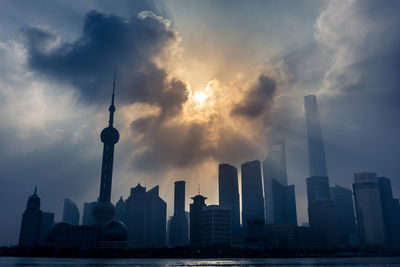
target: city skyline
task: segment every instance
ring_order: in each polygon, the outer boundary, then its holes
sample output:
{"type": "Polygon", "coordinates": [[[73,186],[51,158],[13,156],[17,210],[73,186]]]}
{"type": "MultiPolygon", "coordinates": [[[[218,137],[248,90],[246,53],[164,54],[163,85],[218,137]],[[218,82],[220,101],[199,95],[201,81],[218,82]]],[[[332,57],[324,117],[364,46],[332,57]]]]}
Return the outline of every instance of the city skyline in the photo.
{"type": "Polygon", "coordinates": [[[115,156],[111,201],[114,205],[121,198],[128,199],[129,189],[139,183],[149,189],[159,184],[159,195],[167,204],[167,218],[173,215],[174,181],[185,181],[185,210],[189,211],[190,197],[196,195],[200,183],[201,194],[207,197],[207,205],[218,204],[218,164],[227,163],[237,168],[240,200],[242,196],[240,164],[255,160],[263,161],[270,153],[268,144],[284,138],[286,144],[287,184],[295,186],[298,225],[308,221],[307,209],[306,178],[310,176],[308,169],[306,124],[303,96],[317,94],[330,186],[338,185],[350,189],[356,172],[375,172],[390,179],[394,197],[400,195],[400,174],[396,156],[399,149],[397,70],[398,18],[394,11],[399,4],[391,1],[379,6],[370,1],[360,2],[347,1],[342,5],[328,1],[319,3],[304,0],[294,3],[288,1],[218,2],[137,1],[133,2],[89,1],[84,5],[78,1],[64,2],[44,1],[36,4],[19,1],[3,1],[0,5],[0,67],[0,167],[3,186],[0,190],[2,209],[8,216],[1,219],[1,245],[17,244],[20,217],[36,184],[41,198],[43,211],[55,212],[55,221],[60,221],[65,197],[75,202],[83,219],[83,205],[97,200],[101,165],[99,134],[108,116],[103,112],[108,106],[114,66],[118,68],[118,119],[114,124],[121,134],[115,156]]]}

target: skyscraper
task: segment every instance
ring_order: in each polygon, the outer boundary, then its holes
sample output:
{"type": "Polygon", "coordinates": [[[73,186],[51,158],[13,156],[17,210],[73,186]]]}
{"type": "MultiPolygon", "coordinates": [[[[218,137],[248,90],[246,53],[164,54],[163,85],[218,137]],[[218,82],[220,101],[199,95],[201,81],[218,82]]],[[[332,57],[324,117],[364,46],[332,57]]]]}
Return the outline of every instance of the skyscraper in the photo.
{"type": "Polygon", "coordinates": [[[385,229],[381,200],[379,189],[377,174],[372,172],[365,172],[363,173],[355,173],[353,186],[354,200],[356,212],[357,225],[359,230],[360,238],[361,243],[366,246],[375,246],[377,245],[382,246],[386,244],[385,229]]]}
{"type": "Polygon", "coordinates": [[[94,202],[86,202],[84,203],[82,221],[82,225],[92,225],[96,224],[96,220],[93,213],[93,208],[97,203],[96,201],[94,202]]]}
{"type": "Polygon", "coordinates": [[[24,248],[32,248],[39,245],[40,243],[46,241],[47,234],[49,234],[54,223],[54,214],[47,212],[42,212],[40,209],[40,199],[37,193],[37,189],[35,186],[34,194],[28,198],[26,210],[24,211],[21,223],[20,233],[19,240],[19,247],[24,248]]]}
{"type": "Polygon", "coordinates": [[[307,180],[307,187],[308,209],[309,221],[310,227],[317,229],[321,233],[322,241],[322,245],[332,247],[337,246],[339,242],[337,224],[336,226],[337,218],[335,206],[330,197],[329,181],[327,171],[327,167],[325,155],[324,145],[317,104],[317,100],[315,95],[304,96],[305,104],[306,126],[307,126],[308,146],[309,170],[310,176],[307,180]]]}
{"type": "Polygon", "coordinates": [[[177,181],[173,184],[175,185],[174,200],[174,213],[171,219],[169,227],[169,246],[184,246],[188,244],[188,223],[185,212],[185,181],[177,181]]]}
{"type": "Polygon", "coordinates": [[[67,198],[67,199],[64,200],[63,217],[63,221],[65,221],[70,223],[73,225],[79,225],[79,219],[80,215],[79,210],[75,203],[71,200],[67,198]]]}
{"type": "Polygon", "coordinates": [[[131,189],[131,193],[126,202],[126,208],[128,232],[128,246],[133,248],[156,247],[162,247],[166,245],[166,203],[159,196],[159,187],[157,186],[146,192],[146,188],[138,184],[137,186],[131,189]]]}
{"type": "Polygon", "coordinates": [[[295,196],[294,185],[288,186],[287,181],[287,168],[286,163],[285,140],[279,140],[270,144],[269,149],[269,155],[263,162],[264,193],[265,197],[265,206],[266,222],[269,224],[280,224],[297,225],[297,220],[295,196]]]}
{"type": "Polygon", "coordinates": [[[265,221],[264,210],[264,201],[262,189],[261,168],[259,160],[254,160],[256,161],[247,162],[241,165],[242,183],[242,224],[245,229],[247,229],[247,224],[249,220],[260,220],[265,221]]]}
{"type": "Polygon", "coordinates": [[[201,246],[202,242],[201,221],[201,213],[203,208],[206,207],[205,201],[207,198],[199,194],[191,198],[194,202],[190,204],[190,245],[193,246],[201,246]]]}
{"type": "Polygon", "coordinates": [[[240,226],[240,211],[239,200],[238,177],[237,170],[234,166],[227,164],[219,164],[219,174],[218,178],[219,190],[219,205],[223,207],[231,208],[232,224],[232,228],[235,232],[240,226]]]}
{"type": "Polygon", "coordinates": [[[307,127],[308,143],[308,148],[309,166],[310,176],[327,176],[327,170],[325,154],[324,145],[321,128],[319,116],[316,96],[314,95],[304,96],[305,104],[305,111],[307,127]]]}
{"type": "Polygon", "coordinates": [[[389,247],[400,247],[400,231],[399,227],[400,223],[397,212],[395,199],[393,197],[392,188],[390,179],[383,177],[379,177],[378,182],[380,197],[385,228],[386,240],[389,247]]]}
{"type": "Polygon", "coordinates": [[[345,245],[351,245],[352,241],[356,234],[356,228],[354,210],[352,191],[349,189],[336,185],[335,187],[331,187],[330,189],[332,201],[334,202],[336,210],[337,216],[337,223],[340,236],[340,242],[345,245]]]}
{"type": "Polygon", "coordinates": [[[23,214],[20,231],[19,242],[19,246],[22,247],[29,248],[34,247],[38,245],[40,225],[41,210],[40,209],[40,199],[37,193],[37,189],[35,186],[34,194],[30,196],[28,200],[26,209],[23,214]]]}
{"type": "Polygon", "coordinates": [[[102,224],[107,221],[113,219],[115,212],[115,207],[110,203],[112,180],[113,163],[114,155],[114,146],[118,141],[120,136],[118,130],[113,127],[115,107],[114,105],[115,87],[115,81],[116,73],[114,70],[114,77],[112,97],[111,104],[109,108],[109,126],[103,129],[100,136],[101,140],[104,144],[103,149],[102,165],[100,187],[100,192],[97,203],[93,208],[94,216],[98,222],[98,223],[102,224]]]}

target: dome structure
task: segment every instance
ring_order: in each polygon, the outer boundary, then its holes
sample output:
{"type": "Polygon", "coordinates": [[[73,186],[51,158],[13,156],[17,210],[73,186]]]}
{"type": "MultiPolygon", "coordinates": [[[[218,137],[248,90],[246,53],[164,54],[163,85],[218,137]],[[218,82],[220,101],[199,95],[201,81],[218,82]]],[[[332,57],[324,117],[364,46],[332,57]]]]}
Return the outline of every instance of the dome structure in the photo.
{"type": "Polygon", "coordinates": [[[103,225],[101,235],[101,240],[104,241],[117,241],[122,242],[126,240],[128,232],[127,228],[124,223],[118,220],[110,220],[103,225]]]}
{"type": "Polygon", "coordinates": [[[110,126],[103,129],[100,136],[103,143],[110,144],[116,144],[119,140],[120,135],[119,134],[118,130],[111,126],[110,126]]]}

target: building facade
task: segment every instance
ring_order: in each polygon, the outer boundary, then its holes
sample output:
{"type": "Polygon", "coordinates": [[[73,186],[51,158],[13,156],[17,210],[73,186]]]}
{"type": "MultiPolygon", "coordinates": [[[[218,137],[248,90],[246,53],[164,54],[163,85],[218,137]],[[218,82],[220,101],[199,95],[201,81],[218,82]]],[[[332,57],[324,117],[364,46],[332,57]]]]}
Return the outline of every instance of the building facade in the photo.
{"type": "Polygon", "coordinates": [[[256,160],[255,161],[247,162],[241,165],[242,183],[242,224],[244,229],[247,229],[247,224],[249,220],[260,220],[265,221],[264,208],[264,202],[262,186],[261,170],[260,161],[256,160]]]}
{"type": "Polygon", "coordinates": [[[63,215],[63,221],[66,221],[72,224],[73,225],[79,225],[80,214],[77,205],[71,200],[67,198],[67,199],[64,200],[63,215]]]}
{"type": "Polygon", "coordinates": [[[185,212],[185,181],[176,181],[174,184],[174,213],[170,221],[169,226],[169,246],[184,246],[188,244],[188,223],[185,212]]]}
{"type": "Polygon", "coordinates": [[[381,200],[378,182],[377,173],[365,172],[363,173],[355,173],[354,176],[353,191],[357,223],[361,244],[365,246],[383,246],[386,244],[385,229],[381,200]]]}
{"type": "Polygon", "coordinates": [[[208,246],[219,245],[230,245],[232,242],[232,227],[231,212],[230,208],[223,207],[216,205],[211,205],[202,208],[201,215],[201,241],[202,245],[208,246]]]}
{"type": "Polygon", "coordinates": [[[192,196],[193,203],[190,204],[190,245],[193,246],[198,247],[202,245],[202,240],[201,219],[201,213],[203,208],[206,207],[205,201],[207,198],[201,195],[197,195],[193,197],[192,196]]]}
{"type": "Polygon", "coordinates": [[[231,208],[232,224],[232,229],[238,229],[240,226],[240,211],[239,198],[238,179],[238,175],[236,167],[228,164],[219,164],[219,173],[218,177],[219,193],[219,205],[225,207],[231,208]]]}

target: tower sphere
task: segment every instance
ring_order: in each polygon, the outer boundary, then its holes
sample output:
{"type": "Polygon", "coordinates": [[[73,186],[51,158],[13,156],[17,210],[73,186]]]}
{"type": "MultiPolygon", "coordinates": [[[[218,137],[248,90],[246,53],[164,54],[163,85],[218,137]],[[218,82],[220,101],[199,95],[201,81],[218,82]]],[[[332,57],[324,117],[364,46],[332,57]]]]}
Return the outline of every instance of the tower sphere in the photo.
{"type": "Polygon", "coordinates": [[[118,130],[112,127],[107,127],[103,129],[100,136],[103,143],[110,144],[116,144],[119,140],[120,135],[119,134],[118,130]]]}

